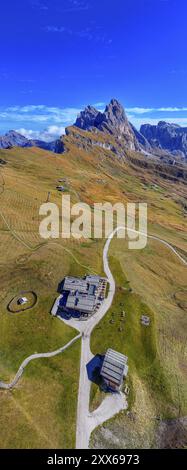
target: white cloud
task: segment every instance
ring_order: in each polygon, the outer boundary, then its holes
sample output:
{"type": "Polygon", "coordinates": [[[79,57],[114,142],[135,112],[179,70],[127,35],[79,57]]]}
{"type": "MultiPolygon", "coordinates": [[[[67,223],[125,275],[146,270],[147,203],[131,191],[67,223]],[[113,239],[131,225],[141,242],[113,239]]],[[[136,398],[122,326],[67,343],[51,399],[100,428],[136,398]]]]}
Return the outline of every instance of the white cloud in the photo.
{"type": "Polygon", "coordinates": [[[164,107],[166,108],[162,107],[164,108],[158,108],[158,111],[165,112],[182,112],[187,111],[187,107],[180,107],[182,108],[176,107],[164,107]]]}
{"type": "Polygon", "coordinates": [[[6,111],[11,113],[12,112],[28,113],[29,112],[39,111],[47,109],[48,108],[44,105],[28,105],[26,106],[14,106],[8,107],[5,109],[6,111]]]}
{"type": "Polygon", "coordinates": [[[26,106],[16,106],[4,108],[0,108],[0,119],[4,121],[10,122],[25,122],[42,123],[49,122],[49,124],[56,124],[67,125],[74,122],[77,116],[81,109],[73,108],[69,108],[51,107],[43,105],[28,105],[26,106]]]}
{"type": "Polygon", "coordinates": [[[149,113],[154,111],[156,109],[154,108],[149,108],[137,107],[134,107],[130,108],[126,108],[127,113],[140,114],[149,113]]]}
{"type": "Polygon", "coordinates": [[[87,27],[81,30],[76,31],[66,27],[62,25],[63,26],[52,25],[48,25],[43,28],[44,32],[51,33],[62,33],[67,35],[84,39],[86,39],[89,41],[101,42],[106,45],[111,45],[112,41],[112,39],[102,32],[102,28],[100,32],[101,33],[95,33],[95,31],[93,28],[87,27]]]}
{"type": "Polygon", "coordinates": [[[69,7],[66,1],[66,7],[62,9],[62,12],[77,12],[87,10],[91,7],[90,3],[86,2],[88,1],[73,0],[69,0],[69,7]]]}
{"type": "Polygon", "coordinates": [[[143,114],[157,112],[183,112],[187,111],[187,107],[169,107],[151,108],[137,107],[134,107],[130,108],[126,108],[127,113],[139,114],[143,114]]]}
{"type": "Polygon", "coordinates": [[[58,26],[49,25],[44,28],[46,30],[44,31],[55,33],[61,33],[68,32],[66,33],[72,34],[72,31],[62,26],[58,27],[58,26]]]}
{"type": "Polygon", "coordinates": [[[148,117],[144,118],[144,117],[139,118],[134,116],[127,113],[128,118],[133,125],[138,129],[139,129],[142,124],[146,124],[157,125],[160,120],[173,124],[177,124],[183,127],[187,127],[187,116],[186,118],[176,117],[170,118],[163,116],[161,117],[163,118],[152,118],[148,117]]]}
{"type": "Polygon", "coordinates": [[[1,120],[3,120],[7,122],[29,122],[45,122],[49,120],[49,116],[47,115],[27,115],[23,116],[22,114],[14,113],[1,112],[0,115],[1,120]]]}
{"type": "Polygon", "coordinates": [[[58,138],[63,134],[65,133],[65,128],[61,126],[50,126],[45,129],[41,131],[37,131],[29,129],[22,128],[18,129],[16,129],[17,132],[23,135],[28,139],[41,140],[48,142],[52,141],[58,138]]]}
{"type": "Polygon", "coordinates": [[[40,10],[47,11],[49,9],[46,3],[42,2],[41,2],[38,0],[31,0],[30,2],[32,7],[40,10]]]}
{"type": "Polygon", "coordinates": [[[126,112],[129,120],[131,121],[133,125],[139,129],[141,125],[149,123],[155,125],[160,121],[165,121],[169,123],[174,123],[186,127],[187,125],[187,115],[185,118],[185,114],[187,111],[187,107],[160,107],[158,108],[154,107],[150,108],[142,107],[132,107],[126,108],[126,112]],[[173,112],[173,117],[172,115],[173,112]]]}
{"type": "Polygon", "coordinates": [[[49,131],[50,135],[56,136],[57,135],[59,136],[65,133],[65,127],[51,126],[48,127],[48,133],[49,131]]]}
{"type": "Polygon", "coordinates": [[[100,108],[104,109],[106,105],[106,103],[104,102],[96,102],[98,103],[94,103],[92,106],[96,108],[100,108]]]}

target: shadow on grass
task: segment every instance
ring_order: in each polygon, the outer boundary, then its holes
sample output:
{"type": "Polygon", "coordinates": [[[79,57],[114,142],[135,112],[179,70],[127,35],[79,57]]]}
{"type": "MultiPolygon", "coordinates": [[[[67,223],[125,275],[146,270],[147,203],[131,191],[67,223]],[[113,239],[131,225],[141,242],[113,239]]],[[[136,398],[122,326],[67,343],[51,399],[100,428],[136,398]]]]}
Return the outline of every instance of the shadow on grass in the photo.
{"type": "Polygon", "coordinates": [[[103,382],[103,380],[100,374],[104,359],[104,356],[99,354],[98,354],[87,364],[86,369],[87,367],[87,374],[90,381],[96,384],[100,387],[102,386],[103,382]]]}
{"type": "Polygon", "coordinates": [[[87,371],[88,379],[99,387],[102,392],[106,393],[110,393],[114,394],[119,392],[108,386],[101,375],[101,371],[103,363],[105,356],[103,355],[98,354],[94,356],[94,358],[86,365],[87,371]]]}

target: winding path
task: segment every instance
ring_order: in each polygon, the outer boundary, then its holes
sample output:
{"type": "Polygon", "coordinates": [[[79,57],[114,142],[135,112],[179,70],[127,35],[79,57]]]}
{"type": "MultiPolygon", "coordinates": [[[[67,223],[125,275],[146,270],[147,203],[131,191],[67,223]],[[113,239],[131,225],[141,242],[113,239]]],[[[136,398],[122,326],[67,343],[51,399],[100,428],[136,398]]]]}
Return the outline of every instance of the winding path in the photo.
{"type": "Polygon", "coordinates": [[[80,333],[64,346],[54,351],[46,353],[38,353],[31,355],[24,360],[20,366],[13,380],[9,383],[8,384],[0,381],[0,388],[5,389],[12,389],[17,384],[23,373],[27,365],[32,361],[36,359],[45,358],[50,358],[55,356],[61,353],[71,346],[71,345],[81,337],[80,333]]]}

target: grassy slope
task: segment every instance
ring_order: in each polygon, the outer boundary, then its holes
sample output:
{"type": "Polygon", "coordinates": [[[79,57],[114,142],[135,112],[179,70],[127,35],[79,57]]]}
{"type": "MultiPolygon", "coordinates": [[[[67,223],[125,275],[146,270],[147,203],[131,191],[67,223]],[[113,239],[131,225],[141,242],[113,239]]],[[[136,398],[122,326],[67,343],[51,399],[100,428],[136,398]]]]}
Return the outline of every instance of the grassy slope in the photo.
{"type": "MultiPolygon", "coordinates": [[[[84,274],[88,263],[87,244],[81,257],[81,243],[55,241],[48,243],[41,241],[38,234],[39,219],[38,215],[39,205],[46,200],[48,190],[51,190],[51,198],[53,202],[58,202],[60,198],[55,189],[57,179],[64,174],[62,167],[63,160],[51,154],[47,157],[44,152],[33,150],[29,152],[19,149],[6,153],[9,163],[3,171],[1,202],[1,213],[5,216],[9,226],[9,231],[2,218],[0,236],[2,249],[0,254],[1,288],[1,299],[0,318],[1,324],[0,347],[0,374],[2,379],[9,381],[14,375],[21,362],[25,357],[34,352],[43,352],[56,349],[69,341],[76,333],[61,322],[53,319],[49,314],[56,295],[58,282],[68,273],[79,275],[84,274]],[[38,299],[36,306],[30,311],[17,315],[10,315],[6,308],[11,298],[22,290],[32,290],[36,292],[38,299]]],[[[75,445],[75,432],[76,410],[79,370],[80,341],[67,352],[53,359],[36,361],[28,366],[18,387],[12,392],[6,392],[0,391],[1,411],[0,423],[1,423],[0,447],[71,447],[75,445]]],[[[88,247],[89,262],[93,268],[97,268],[93,250],[88,247]]]]}
{"type": "MultiPolygon", "coordinates": [[[[186,324],[184,313],[177,305],[175,301],[167,298],[164,291],[161,296],[162,303],[158,302],[159,297],[158,288],[155,282],[153,286],[154,296],[150,298],[144,294],[148,284],[148,277],[141,272],[143,286],[140,281],[139,289],[129,292],[129,288],[133,285],[129,281],[130,277],[133,281],[133,272],[140,267],[134,262],[130,270],[128,268],[132,262],[133,255],[129,257],[128,262],[124,263],[124,258],[120,249],[119,250],[119,240],[114,242],[112,252],[114,256],[110,258],[110,264],[117,283],[117,289],[115,299],[110,310],[93,333],[91,346],[94,353],[99,352],[103,353],[109,346],[129,356],[129,373],[127,381],[130,388],[130,394],[128,400],[128,413],[121,413],[120,417],[116,417],[104,426],[94,432],[91,441],[91,446],[114,447],[150,447],[154,445],[154,433],[157,423],[156,418],[170,418],[184,416],[186,412],[186,375],[184,365],[186,342],[185,328],[186,324]],[[151,320],[151,326],[146,328],[141,325],[140,320],[142,314],[148,315],[151,320]],[[125,322],[121,317],[121,313],[124,309],[126,313],[125,322]],[[128,269],[131,275],[127,279],[123,272],[128,273],[128,269]],[[109,322],[113,319],[114,323],[109,322]]],[[[92,388],[91,405],[92,409],[96,408],[103,396],[95,385],[92,388]]],[[[169,280],[162,278],[163,291],[169,280]]],[[[175,283],[175,288],[182,287],[179,281],[175,283]]],[[[180,264],[174,268],[180,274],[180,264]]]]}
{"type": "MultiPolygon", "coordinates": [[[[0,217],[0,242],[3,247],[0,254],[1,294],[0,319],[1,323],[0,346],[0,375],[3,380],[9,380],[14,374],[21,361],[31,352],[52,350],[66,343],[75,333],[61,322],[50,317],[49,312],[55,296],[58,282],[68,273],[82,275],[87,271],[102,272],[102,241],[70,241],[60,240],[45,242],[38,235],[39,218],[38,213],[40,204],[45,201],[50,190],[50,201],[60,204],[61,197],[55,189],[58,178],[67,177],[67,188],[71,195],[73,203],[79,200],[90,203],[104,200],[113,202],[122,201],[146,200],[149,205],[149,217],[150,231],[163,237],[182,250],[185,250],[186,234],[181,207],[169,196],[173,193],[180,198],[184,190],[182,183],[177,185],[159,180],[161,187],[160,191],[156,191],[151,187],[152,180],[158,184],[157,179],[141,169],[136,170],[113,160],[111,152],[95,148],[89,154],[75,147],[73,139],[68,138],[67,142],[70,152],[61,156],[48,153],[38,149],[16,149],[9,151],[1,151],[2,157],[9,162],[0,172],[1,184],[1,213],[6,219],[0,217]],[[33,310],[14,316],[7,314],[6,306],[13,296],[18,294],[21,290],[32,290],[37,293],[38,301],[33,310]]],[[[109,343],[128,353],[135,404],[137,408],[137,389],[141,390],[142,396],[141,404],[150,391],[154,398],[149,402],[151,410],[164,411],[164,399],[168,400],[170,412],[176,414],[175,398],[178,388],[176,381],[172,383],[172,396],[167,377],[167,368],[173,364],[174,351],[180,364],[178,379],[183,391],[185,372],[180,351],[185,351],[179,330],[183,331],[184,323],[184,312],[173,301],[172,296],[167,294],[173,290],[173,281],[177,283],[177,289],[185,284],[184,271],[173,257],[170,267],[167,248],[160,248],[160,258],[153,242],[151,246],[151,264],[147,259],[147,255],[127,251],[120,240],[115,240],[111,249],[114,265],[120,258],[122,271],[114,268],[114,276],[127,275],[136,293],[131,295],[120,291],[121,279],[113,308],[118,316],[118,300],[124,296],[125,308],[130,314],[122,334],[118,332],[118,319],[113,329],[109,323],[110,311],[93,336],[93,351],[98,352],[102,338],[103,351],[109,343]],[[148,310],[155,321],[148,332],[141,332],[138,317],[142,308],[148,310]],[[172,319],[171,325],[177,329],[177,352],[173,334],[169,327],[163,326],[160,333],[160,325],[167,324],[169,314],[172,319]],[[162,311],[156,301],[162,290],[162,311]],[[166,339],[167,347],[163,354],[163,328],[166,339]],[[165,384],[165,391],[159,389],[161,381],[165,384]],[[164,277],[164,287],[161,286],[160,276],[164,277]],[[156,268],[158,272],[155,276],[151,270],[156,268]],[[149,365],[154,373],[149,376],[149,365]],[[172,343],[173,347],[172,361],[170,357],[172,343]],[[160,356],[164,366],[160,369],[160,356]],[[175,272],[175,281],[172,277],[173,268],[175,272]],[[155,380],[158,376],[159,388],[155,380]],[[143,286],[144,275],[146,280],[143,286]],[[147,387],[150,379],[151,385],[147,387]]],[[[62,355],[52,359],[35,362],[28,367],[18,387],[12,392],[0,391],[1,414],[0,421],[2,430],[0,437],[1,447],[72,447],[75,441],[75,423],[79,368],[80,344],[76,343],[72,348],[62,355]]],[[[119,421],[124,425],[126,417],[122,416],[119,421]]],[[[145,424],[149,429],[149,419],[145,424]]]]}

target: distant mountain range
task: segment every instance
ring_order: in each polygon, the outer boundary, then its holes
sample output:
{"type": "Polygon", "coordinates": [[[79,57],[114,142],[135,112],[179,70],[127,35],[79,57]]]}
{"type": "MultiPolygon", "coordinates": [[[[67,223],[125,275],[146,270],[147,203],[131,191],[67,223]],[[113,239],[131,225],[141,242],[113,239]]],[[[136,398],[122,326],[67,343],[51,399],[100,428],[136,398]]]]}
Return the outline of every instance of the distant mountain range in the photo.
{"type": "Polygon", "coordinates": [[[8,131],[4,136],[0,136],[0,149],[9,149],[13,147],[37,147],[57,153],[62,153],[64,149],[63,144],[63,142],[59,139],[52,142],[47,142],[39,140],[32,140],[28,139],[24,136],[17,132],[13,130],[8,131]]]}
{"type": "MultiPolygon", "coordinates": [[[[187,128],[161,121],[156,125],[145,124],[140,127],[140,132],[129,122],[123,107],[116,99],[112,99],[106,107],[103,113],[91,106],[87,106],[80,114],[77,118],[74,126],[86,131],[97,133],[98,131],[110,134],[121,147],[129,150],[142,152],[147,155],[152,154],[161,156],[163,151],[163,156],[168,155],[172,157],[171,163],[177,158],[181,160],[187,160],[187,128]]],[[[5,149],[17,146],[22,147],[30,147],[34,146],[57,153],[63,153],[65,149],[64,136],[52,142],[46,142],[38,140],[30,140],[12,129],[11,131],[0,137],[0,149],[5,149]]],[[[69,131],[67,127],[66,134],[68,135],[69,131]]]]}
{"type": "Polygon", "coordinates": [[[143,135],[148,141],[153,149],[158,148],[169,151],[174,155],[178,155],[183,158],[187,158],[187,127],[181,127],[175,124],[170,124],[163,121],[159,121],[158,125],[152,125],[148,124],[142,125],[140,131],[143,135]]]}

